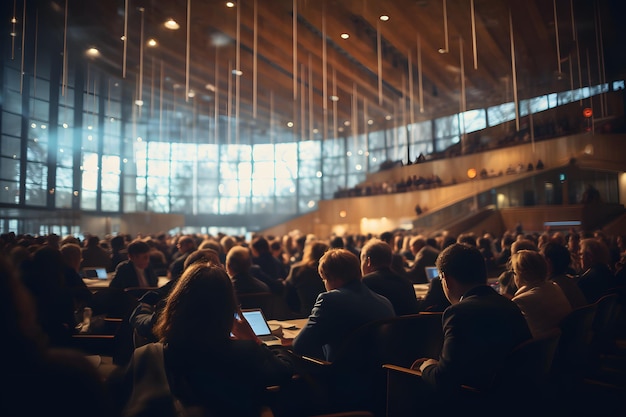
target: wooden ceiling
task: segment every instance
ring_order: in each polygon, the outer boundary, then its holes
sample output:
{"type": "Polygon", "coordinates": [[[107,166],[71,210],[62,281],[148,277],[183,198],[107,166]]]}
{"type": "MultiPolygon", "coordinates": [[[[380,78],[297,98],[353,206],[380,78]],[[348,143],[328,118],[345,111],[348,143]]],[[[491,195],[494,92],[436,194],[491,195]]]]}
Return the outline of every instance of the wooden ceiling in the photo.
{"type": "MultiPolygon", "coordinates": [[[[187,68],[187,0],[128,0],[127,79],[137,83],[140,63],[141,22],[144,18],[144,41],[154,37],[159,46],[144,49],[143,79],[144,97],[151,93],[151,86],[163,86],[167,95],[183,100],[188,87],[196,96],[184,102],[209,118],[214,118],[216,102],[219,116],[237,118],[239,125],[261,129],[284,128],[292,121],[295,135],[304,139],[332,137],[337,129],[349,134],[453,114],[462,109],[481,108],[513,100],[514,84],[520,99],[568,89],[624,74],[623,35],[613,18],[625,8],[620,0],[339,0],[240,0],[230,9],[223,0],[190,0],[189,64],[187,68]],[[180,30],[167,30],[162,22],[171,17],[180,24],[180,30]],[[511,48],[511,26],[514,39],[515,74],[512,69],[511,48]],[[349,39],[342,39],[341,33],[349,33],[349,39]],[[241,77],[231,73],[239,68],[241,77]],[[597,53],[601,41],[603,55],[597,53]],[[297,18],[294,24],[294,4],[297,18]]],[[[125,0],[69,1],[69,30],[75,40],[99,47],[108,71],[122,77],[125,0]]]]}

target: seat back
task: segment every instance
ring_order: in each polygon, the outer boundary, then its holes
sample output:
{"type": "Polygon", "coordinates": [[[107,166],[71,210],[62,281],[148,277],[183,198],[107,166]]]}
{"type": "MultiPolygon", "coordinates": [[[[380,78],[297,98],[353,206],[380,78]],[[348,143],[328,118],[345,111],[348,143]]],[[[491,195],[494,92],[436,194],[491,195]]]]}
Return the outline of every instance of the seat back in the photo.
{"type": "Polygon", "coordinates": [[[560,322],[559,327],[562,333],[554,360],[553,375],[559,385],[568,385],[573,383],[581,378],[589,363],[593,333],[593,325],[597,308],[597,304],[591,304],[575,309],[571,312],[560,322]]]}
{"type": "Polygon", "coordinates": [[[596,302],[596,313],[593,324],[592,354],[594,358],[609,349],[615,338],[618,315],[618,300],[619,296],[616,292],[602,297],[596,302]]]}
{"type": "Polygon", "coordinates": [[[410,367],[415,360],[422,357],[433,358],[439,358],[443,344],[442,312],[423,312],[416,314],[396,317],[387,321],[381,325],[377,348],[380,352],[382,363],[388,363],[405,367],[410,367]]]}
{"type": "Polygon", "coordinates": [[[240,304],[242,309],[248,309],[259,308],[263,311],[265,318],[269,320],[275,318],[274,311],[274,295],[269,292],[261,292],[259,293],[249,293],[237,294],[237,298],[240,304]]]}

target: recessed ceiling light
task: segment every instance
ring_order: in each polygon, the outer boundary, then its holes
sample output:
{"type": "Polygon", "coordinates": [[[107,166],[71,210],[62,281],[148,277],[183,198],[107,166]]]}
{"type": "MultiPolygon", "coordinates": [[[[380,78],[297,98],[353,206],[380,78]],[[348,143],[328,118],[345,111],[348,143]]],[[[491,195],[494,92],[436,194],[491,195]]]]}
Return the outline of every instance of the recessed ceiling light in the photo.
{"type": "Polygon", "coordinates": [[[157,41],[153,38],[151,38],[147,41],[147,45],[151,47],[154,47],[158,45],[157,41]]]}
{"type": "Polygon", "coordinates": [[[235,3],[233,2],[228,1],[227,3],[226,1],[226,6],[230,8],[231,8],[235,7],[235,3]]]}
{"type": "Polygon", "coordinates": [[[100,55],[100,53],[98,49],[94,47],[90,47],[92,48],[87,49],[86,54],[91,57],[96,57],[100,55]]]}
{"type": "Polygon", "coordinates": [[[164,26],[168,29],[172,30],[176,30],[180,28],[180,26],[173,18],[169,18],[169,19],[165,21],[164,26]]]}
{"type": "Polygon", "coordinates": [[[340,35],[342,39],[347,39],[351,36],[347,33],[343,33],[340,35]]]}
{"type": "Polygon", "coordinates": [[[391,18],[387,15],[381,15],[379,19],[382,21],[387,21],[391,18]]]}

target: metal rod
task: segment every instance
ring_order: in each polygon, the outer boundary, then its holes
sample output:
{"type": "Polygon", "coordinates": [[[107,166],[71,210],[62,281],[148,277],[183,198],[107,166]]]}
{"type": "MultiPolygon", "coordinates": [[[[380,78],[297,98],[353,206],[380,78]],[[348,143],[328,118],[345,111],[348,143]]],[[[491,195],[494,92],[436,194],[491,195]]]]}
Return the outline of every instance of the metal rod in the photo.
{"type": "Polygon", "coordinates": [[[292,73],[293,77],[293,96],[294,102],[297,98],[297,83],[298,79],[297,60],[297,15],[297,0],[293,0],[293,8],[292,6],[293,20],[292,24],[293,26],[292,30],[293,32],[293,45],[292,47],[293,65],[292,73]]]}
{"type": "Polygon", "coordinates": [[[476,32],[475,11],[475,7],[474,0],[471,0],[471,18],[472,38],[473,52],[474,66],[474,70],[478,69],[477,54],[477,37],[476,32]]]}
{"type": "Polygon", "coordinates": [[[419,99],[420,113],[424,113],[424,105],[423,82],[422,60],[421,41],[421,37],[418,33],[417,40],[417,47],[418,81],[418,87],[419,99]]]}
{"type": "Polygon", "coordinates": [[[561,72],[561,63],[560,58],[561,60],[560,51],[559,31],[558,26],[558,18],[557,11],[556,0],[553,0],[554,18],[555,29],[556,43],[558,73],[560,76],[561,72]]]}
{"type": "Polygon", "coordinates": [[[515,109],[515,113],[516,131],[519,131],[520,120],[519,119],[519,108],[517,86],[516,59],[515,58],[515,45],[512,18],[511,10],[509,8],[510,41],[511,47],[511,60],[512,70],[513,88],[513,92],[515,109]]]}
{"type": "Polygon", "coordinates": [[[379,106],[383,105],[382,81],[382,43],[380,29],[380,22],[377,22],[377,54],[378,88],[378,96],[379,106]]]}
{"type": "Polygon", "coordinates": [[[190,22],[191,18],[191,0],[187,0],[187,5],[186,38],[186,50],[185,73],[185,101],[187,102],[189,98],[189,89],[190,67],[190,34],[191,26],[190,22]]]}

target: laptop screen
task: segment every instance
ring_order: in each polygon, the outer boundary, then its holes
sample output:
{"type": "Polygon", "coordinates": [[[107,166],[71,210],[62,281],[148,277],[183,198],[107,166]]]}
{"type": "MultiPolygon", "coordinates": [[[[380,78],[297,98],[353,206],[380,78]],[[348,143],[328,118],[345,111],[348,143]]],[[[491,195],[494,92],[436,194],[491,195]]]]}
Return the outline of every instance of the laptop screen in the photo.
{"type": "Polygon", "coordinates": [[[260,309],[253,309],[249,310],[241,310],[244,316],[250,325],[252,329],[257,336],[263,336],[270,335],[271,331],[260,309]]]}
{"type": "Polygon", "coordinates": [[[108,279],[107,273],[105,268],[87,268],[82,270],[82,277],[84,278],[95,279],[101,279],[105,280],[108,279]]]}
{"type": "Polygon", "coordinates": [[[425,270],[426,276],[429,282],[434,278],[438,277],[439,274],[437,269],[436,267],[428,266],[429,267],[425,267],[425,270]]]}

